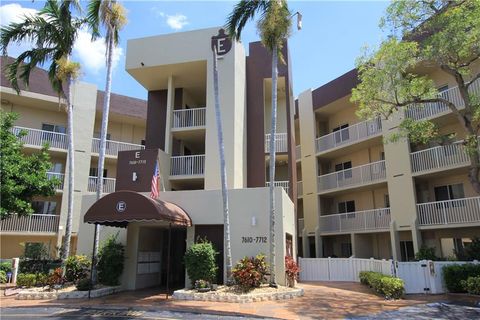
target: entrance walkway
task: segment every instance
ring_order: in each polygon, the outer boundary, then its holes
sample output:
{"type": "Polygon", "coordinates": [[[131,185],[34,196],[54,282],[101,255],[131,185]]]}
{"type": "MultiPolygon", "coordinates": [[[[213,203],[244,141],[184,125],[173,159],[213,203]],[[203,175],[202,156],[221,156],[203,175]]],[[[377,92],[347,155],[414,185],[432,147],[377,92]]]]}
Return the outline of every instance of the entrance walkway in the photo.
{"type": "Polygon", "coordinates": [[[404,300],[388,301],[371,293],[369,289],[358,283],[334,282],[322,282],[318,283],[303,283],[298,286],[304,287],[305,293],[304,297],[283,301],[274,301],[238,304],[212,302],[165,300],[165,295],[153,289],[125,292],[110,296],[90,300],[70,300],[36,301],[15,300],[11,298],[1,297],[1,307],[40,306],[60,306],[68,308],[73,308],[81,306],[98,308],[105,307],[129,308],[135,310],[162,310],[229,315],[241,315],[288,319],[334,319],[373,315],[383,312],[396,310],[403,307],[419,305],[437,301],[452,301],[455,297],[443,295],[409,295],[404,300]]]}

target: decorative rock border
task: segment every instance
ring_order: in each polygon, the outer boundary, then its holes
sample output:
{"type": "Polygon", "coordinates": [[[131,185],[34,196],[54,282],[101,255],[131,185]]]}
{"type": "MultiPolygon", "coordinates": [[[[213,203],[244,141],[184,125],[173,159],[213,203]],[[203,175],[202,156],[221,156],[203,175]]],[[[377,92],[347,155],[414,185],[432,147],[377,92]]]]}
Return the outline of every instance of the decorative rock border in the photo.
{"type": "MultiPolygon", "coordinates": [[[[78,291],[76,290],[68,292],[58,292],[54,291],[48,292],[39,292],[35,291],[23,290],[18,293],[16,299],[21,300],[36,300],[69,299],[83,299],[88,298],[89,291],[78,291]]],[[[95,298],[113,294],[122,291],[121,286],[115,286],[113,287],[105,287],[93,290],[90,291],[90,297],[95,298]]]]}
{"type": "Polygon", "coordinates": [[[215,291],[205,293],[201,293],[190,290],[185,290],[185,289],[174,291],[172,298],[179,300],[211,301],[219,302],[242,303],[258,302],[272,300],[284,300],[302,296],[304,295],[304,290],[301,288],[292,288],[291,290],[279,292],[275,292],[244,294],[225,293],[219,294],[215,293],[215,291]]]}

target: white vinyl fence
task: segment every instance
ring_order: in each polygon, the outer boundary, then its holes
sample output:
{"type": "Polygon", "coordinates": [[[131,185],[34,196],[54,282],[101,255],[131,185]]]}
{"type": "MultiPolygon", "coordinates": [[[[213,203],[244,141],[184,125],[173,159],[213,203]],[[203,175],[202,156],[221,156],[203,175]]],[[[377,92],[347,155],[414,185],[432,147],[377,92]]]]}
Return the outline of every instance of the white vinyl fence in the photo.
{"type": "Polygon", "coordinates": [[[447,265],[471,263],[478,264],[478,261],[471,262],[453,261],[432,261],[398,262],[391,260],[385,260],[350,258],[299,258],[300,272],[300,281],[352,281],[359,282],[359,273],[362,271],[373,271],[401,278],[405,284],[405,290],[407,294],[423,293],[438,294],[444,293],[447,291],[444,285],[443,276],[443,267],[447,265]]]}

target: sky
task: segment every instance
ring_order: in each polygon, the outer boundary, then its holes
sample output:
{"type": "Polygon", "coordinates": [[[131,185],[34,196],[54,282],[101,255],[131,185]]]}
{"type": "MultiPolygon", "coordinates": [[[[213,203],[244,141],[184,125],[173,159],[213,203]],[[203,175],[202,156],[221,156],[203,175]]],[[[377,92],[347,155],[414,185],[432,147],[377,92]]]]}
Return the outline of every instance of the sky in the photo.
{"type": "MultiPolygon", "coordinates": [[[[387,1],[289,1],[289,6],[292,12],[300,11],[303,16],[303,28],[299,32],[295,28],[289,41],[289,48],[291,57],[294,93],[295,97],[308,88],[314,89],[334,79],[355,67],[355,61],[365,46],[376,47],[385,37],[385,33],[377,26],[388,5],[387,1]]],[[[128,23],[121,33],[120,45],[114,52],[114,67],[112,91],[116,93],[146,99],[147,91],[125,71],[126,40],[142,37],[219,26],[223,26],[236,1],[121,1],[127,10],[128,23]]],[[[81,30],[74,48],[73,59],[81,63],[82,69],[81,80],[96,84],[101,91],[105,84],[105,46],[103,38],[92,43],[88,30],[81,30]]],[[[31,14],[45,5],[43,1],[2,1],[0,8],[0,24],[3,26],[13,21],[18,22],[23,14],[31,14]]],[[[255,21],[250,21],[242,35],[242,40],[247,50],[249,42],[259,40],[255,21]]],[[[27,43],[12,45],[8,50],[9,55],[16,56],[31,45],[27,43]]],[[[84,8],[87,2],[81,1],[84,8]]]]}

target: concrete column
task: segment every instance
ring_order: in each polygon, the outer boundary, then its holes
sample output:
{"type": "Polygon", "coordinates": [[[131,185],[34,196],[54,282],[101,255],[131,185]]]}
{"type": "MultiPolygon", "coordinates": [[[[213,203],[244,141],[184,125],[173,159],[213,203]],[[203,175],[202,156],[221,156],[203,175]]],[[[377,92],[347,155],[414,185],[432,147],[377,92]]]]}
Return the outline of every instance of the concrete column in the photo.
{"type": "MultiPolygon", "coordinates": [[[[186,246],[186,249],[190,248],[194,243],[195,241],[195,227],[193,226],[189,227],[187,227],[186,246]]],[[[187,272],[185,272],[185,288],[191,288],[191,282],[188,276],[187,272]]]]}
{"type": "Polygon", "coordinates": [[[306,228],[305,227],[302,231],[302,241],[303,257],[306,258],[310,258],[310,251],[309,244],[308,233],[306,228]]]}
{"type": "Polygon", "coordinates": [[[418,219],[415,217],[414,221],[412,223],[412,238],[414,250],[415,255],[418,252],[422,245],[422,240],[421,233],[418,226],[418,219]]]}
{"type": "Polygon", "coordinates": [[[357,254],[357,245],[356,238],[355,234],[351,233],[350,235],[351,241],[352,255],[357,258],[358,257],[357,254]]]}
{"type": "Polygon", "coordinates": [[[318,226],[315,231],[315,247],[316,257],[318,258],[322,258],[323,256],[323,240],[320,232],[320,228],[318,226]]]}
{"type": "Polygon", "coordinates": [[[168,79],[167,92],[167,107],[165,133],[165,152],[171,155],[172,153],[172,137],[171,132],[172,116],[174,108],[175,97],[175,93],[174,80],[171,74],[168,79]]]}
{"type": "Polygon", "coordinates": [[[123,281],[122,282],[124,289],[129,290],[136,290],[136,284],[137,256],[139,236],[140,227],[132,222],[127,228],[127,241],[125,251],[125,266],[124,271],[122,277],[123,281]]]}
{"type": "Polygon", "coordinates": [[[396,224],[394,220],[390,224],[390,236],[391,240],[392,256],[393,260],[400,260],[401,258],[400,244],[398,231],[396,229],[396,224]]]}

